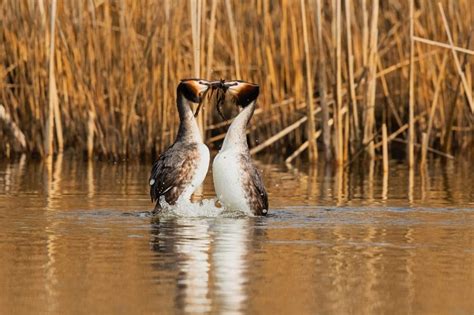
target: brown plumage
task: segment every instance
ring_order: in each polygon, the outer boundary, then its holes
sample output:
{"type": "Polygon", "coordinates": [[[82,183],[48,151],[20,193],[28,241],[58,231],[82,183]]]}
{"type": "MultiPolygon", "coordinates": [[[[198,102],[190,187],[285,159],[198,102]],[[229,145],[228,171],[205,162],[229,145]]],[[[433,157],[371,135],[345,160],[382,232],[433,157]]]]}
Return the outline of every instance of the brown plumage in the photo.
{"type": "Polygon", "coordinates": [[[153,165],[150,177],[150,192],[151,200],[156,202],[155,212],[161,209],[160,198],[164,195],[166,203],[174,205],[186,187],[190,184],[194,174],[194,170],[197,166],[198,149],[196,143],[190,143],[176,142],[165,151],[153,165]]]}
{"type": "Polygon", "coordinates": [[[255,215],[266,215],[266,211],[268,211],[269,204],[268,203],[268,197],[260,172],[253,163],[249,153],[244,153],[240,155],[241,164],[246,166],[246,171],[242,175],[242,179],[243,185],[247,188],[245,191],[247,199],[250,203],[255,215]]]}

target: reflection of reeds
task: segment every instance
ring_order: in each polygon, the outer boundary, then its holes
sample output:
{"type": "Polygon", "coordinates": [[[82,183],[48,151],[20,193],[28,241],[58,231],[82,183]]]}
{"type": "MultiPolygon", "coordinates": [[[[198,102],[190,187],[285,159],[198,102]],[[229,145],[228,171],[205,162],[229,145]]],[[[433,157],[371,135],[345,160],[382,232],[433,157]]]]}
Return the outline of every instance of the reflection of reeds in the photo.
{"type": "MultiPolygon", "coordinates": [[[[260,151],[273,149],[293,159],[313,144],[308,138],[317,138],[328,160],[334,154],[338,164],[346,164],[365,150],[372,159],[382,155],[382,124],[387,126],[387,142],[405,142],[417,153],[421,146],[424,157],[429,152],[446,156],[461,153],[472,146],[474,136],[472,64],[472,16],[466,15],[472,5],[470,0],[451,2],[443,0],[438,7],[428,0],[397,2],[362,1],[314,0],[269,2],[252,0],[243,5],[237,0],[149,1],[145,4],[129,0],[117,2],[107,0],[85,4],[79,1],[58,2],[56,18],[53,10],[55,2],[7,1],[0,2],[0,13],[3,17],[0,23],[0,99],[13,123],[25,134],[26,146],[13,145],[16,140],[7,126],[0,127],[0,154],[9,150],[27,151],[47,155],[51,144],[55,152],[69,149],[113,158],[161,152],[173,139],[177,128],[177,116],[174,102],[176,85],[179,79],[199,74],[211,79],[239,78],[259,83],[262,88],[257,111],[249,129],[250,144],[260,151]]],[[[213,146],[225,130],[214,110],[208,107],[201,122],[205,136],[213,146]]],[[[390,145],[391,153],[405,150],[405,145],[390,145]]]]}

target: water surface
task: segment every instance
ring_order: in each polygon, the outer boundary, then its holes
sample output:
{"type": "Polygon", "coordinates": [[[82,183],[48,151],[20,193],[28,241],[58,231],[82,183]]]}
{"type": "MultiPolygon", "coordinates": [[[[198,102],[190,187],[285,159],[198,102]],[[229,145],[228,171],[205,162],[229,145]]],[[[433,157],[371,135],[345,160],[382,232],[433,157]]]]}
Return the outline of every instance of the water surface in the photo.
{"type": "MultiPolygon", "coordinates": [[[[61,157],[52,163],[43,163],[21,159],[15,162],[0,162],[0,314],[82,313],[87,314],[246,313],[279,314],[474,314],[474,170],[470,164],[433,162],[425,171],[408,172],[404,166],[392,162],[389,175],[381,174],[378,166],[348,173],[330,169],[302,167],[289,170],[280,164],[260,164],[269,193],[271,209],[267,218],[230,217],[167,217],[152,224],[145,212],[152,208],[147,189],[149,163],[133,163],[81,162],[69,157],[61,157]]],[[[210,176],[199,198],[214,198],[210,176]]]]}

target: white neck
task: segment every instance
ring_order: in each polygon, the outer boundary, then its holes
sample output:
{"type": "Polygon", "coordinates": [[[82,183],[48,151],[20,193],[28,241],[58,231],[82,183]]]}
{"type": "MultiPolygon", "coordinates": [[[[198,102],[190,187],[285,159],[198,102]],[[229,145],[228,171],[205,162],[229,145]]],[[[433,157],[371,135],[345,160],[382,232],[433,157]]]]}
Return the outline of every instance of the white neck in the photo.
{"type": "Polygon", "coordinates": [[[248,147],[246,135],[246,128],[249,121],[253,114],[255,107],[255,101],[254,101],[241,111],[234,120],[230,126],[227,132],[224,140],[223,145],[221,150],[234,150],[243,151],[248,150],[248,147]]]}

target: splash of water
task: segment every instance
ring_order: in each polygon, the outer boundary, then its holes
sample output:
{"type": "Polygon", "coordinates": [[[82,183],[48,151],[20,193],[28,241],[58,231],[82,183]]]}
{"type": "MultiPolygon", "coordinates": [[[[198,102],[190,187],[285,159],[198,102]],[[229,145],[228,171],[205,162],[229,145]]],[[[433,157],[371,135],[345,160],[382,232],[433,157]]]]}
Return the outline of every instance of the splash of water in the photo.
{"type": "Polygon", "coordinates": [[[194,203],[189,200],[180,199],[173,205],[168,204],[163,198],[160,202],[163,205],[162,210],[160,213],[160,217],[230,217],[243,217],[250,216],[242,212],[233,210],[229,210],[217,204],[218,201],[217,198],[208,199],[204,199],[198,202],[194,202],[194,203]]]}

